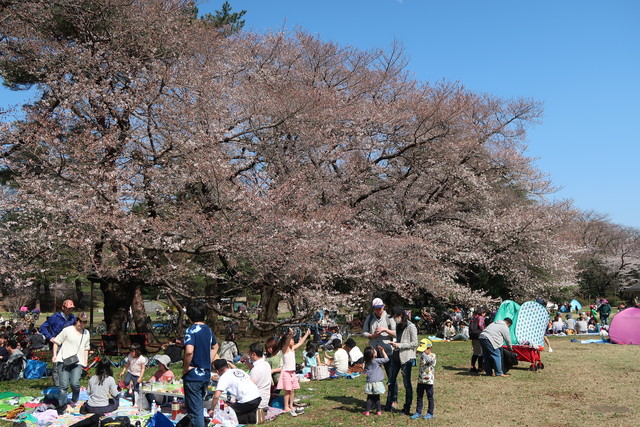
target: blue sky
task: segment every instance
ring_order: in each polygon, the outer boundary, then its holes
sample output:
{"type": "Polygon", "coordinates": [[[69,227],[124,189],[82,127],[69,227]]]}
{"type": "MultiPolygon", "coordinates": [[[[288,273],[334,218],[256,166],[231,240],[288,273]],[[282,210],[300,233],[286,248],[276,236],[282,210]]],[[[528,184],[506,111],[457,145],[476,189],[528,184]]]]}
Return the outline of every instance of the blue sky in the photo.
{"type": "MultiPolygon", "coordinates": [[[[560,190],[552,197],[573,199],[577,208],[607,214],[612,222],[640,228],[640,196],[637,186],[640,181],[640,130],[636,129],[640,121],[640,1],[636,0],[483,0],[229,0],[234,10],[246,10],[246,29],[261,31],[272,29],[301,27],[324,40],[362,48],[388,48],[396,39],[403,45],[410,62],[408,67],[417,79],[425,81],[457,81],[473,91],[488,93],[505,98],[531,97],[544,104],[544,121],[529,130],[528,153],[560,190]]],[[[2,89],[0,106],[21,101],[18,97],[2,89]]],[[[222,0],[200,4],[201,13],[221,8],[222,0]]]]}

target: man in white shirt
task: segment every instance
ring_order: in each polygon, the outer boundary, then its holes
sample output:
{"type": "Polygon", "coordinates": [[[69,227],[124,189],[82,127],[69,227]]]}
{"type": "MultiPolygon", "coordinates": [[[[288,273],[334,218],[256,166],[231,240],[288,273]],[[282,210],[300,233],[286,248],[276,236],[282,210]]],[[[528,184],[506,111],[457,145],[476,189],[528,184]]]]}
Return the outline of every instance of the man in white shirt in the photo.
{"type": "Polygon", "coordinates": [[[252,367],[250,372],[250,376],[258,388],[261,398],[259,408],[263,409],[268,407],[270,396],[272,383],[271,366],[263,357],[263,347],[260,342],[251,343],[249,350],[249,356],[252,367]]]}
{"type": "Polygon", "coordinates": [[[219,376],[219,378],[212,402],[212,410],[216,407],[220,396],[224,390],[236,397],[236,402],[228,403],[231,408],[233,408],[237,416],[239,424],[255,424],[256,420],[256,412],[261,402],[261,396],[257,386],[252,380],[248,374],[242,370],[230,368],[225,359],[218,359],[214,361],[214,369],[219,376]]]}

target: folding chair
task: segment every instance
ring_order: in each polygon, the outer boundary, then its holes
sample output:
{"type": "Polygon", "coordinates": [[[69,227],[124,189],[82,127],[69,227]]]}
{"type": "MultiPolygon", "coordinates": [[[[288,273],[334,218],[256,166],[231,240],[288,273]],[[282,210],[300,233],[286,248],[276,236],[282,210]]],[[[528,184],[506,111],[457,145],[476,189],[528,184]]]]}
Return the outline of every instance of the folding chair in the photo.
{"type": "Polygon", "coordinates": [[[149,353],[156,353],[160,350],[160,346],[151,345],[147,343],[147,334],[143,333],[137,333],[135,334],[130,334],[129,337],[130,344],[136,343],[140,345],[141,349],[141,354],[145,355],[149,353]]]}

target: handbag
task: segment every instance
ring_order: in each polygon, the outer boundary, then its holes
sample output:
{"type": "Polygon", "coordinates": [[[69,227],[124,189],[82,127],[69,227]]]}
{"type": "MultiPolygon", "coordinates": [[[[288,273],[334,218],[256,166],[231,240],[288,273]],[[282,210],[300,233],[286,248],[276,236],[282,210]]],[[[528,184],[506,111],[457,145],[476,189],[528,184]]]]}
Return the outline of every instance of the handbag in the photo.
{"type": "Polygon", "coordinates": [[[79,351],[83,341],[84,337],[84,331],[83,331],[82,335],[76,354],[73,355],[63,359],[63,362],[62,362],[65,367],[68,367],[76,364],[79,363],[79,359],[77,355],[79,351]]]}
{"type": "Polygon", "coordinates": [[[77,355],[73,355],[63,359],[63,364],[65,367],[73,365],[78,363],[79,361],[79,359],[77,355]]]}

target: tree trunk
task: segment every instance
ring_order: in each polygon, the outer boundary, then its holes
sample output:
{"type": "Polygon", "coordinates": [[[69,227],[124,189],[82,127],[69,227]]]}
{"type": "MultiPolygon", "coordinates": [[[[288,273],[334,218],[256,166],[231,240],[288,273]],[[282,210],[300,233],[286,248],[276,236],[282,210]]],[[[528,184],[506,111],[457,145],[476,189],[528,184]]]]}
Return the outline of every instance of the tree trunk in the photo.
{"type": "Polygon", "coordinates": [[[150,332],[150,324],[151,320],[147,314],[144,306],[144,302],[141,290],[141,285],[136,285],[135,288],[131,304],[133,321],[137,333],[146,333],[150,332]]]}
{"type": "Polygon", "coordinates": [[[83,307],[84,294],[82,290],[82,283],[80,279],[75,279],[75,286],[77,301],[79,307],[83,307]]]}
{"type": "MultiPolygon", "coordinates": [[[[218,317],[217,313],[213,309],[214,300],[207,300],[210,302],[207,304],[206,323],[216,335],[219,331],[217,329],[218,323],[217,321],[218,317]]],[[[205,295],[208,297],[214,296],[217,294],[218,284],[218,280],[214,280],[205,286],[205,295]]]]}
{"type": "Polygon", "coordinates": [[[121,346],[125,346],[127,341],[127,335],[126,326],[128,318],[128,311],[131,305],[135,289],[130,283],[125,283],[101,280],[99,280],[101,290],[104,296],[104,315],[108,334],[114,334],[118,336],[118,341],[121,346]]]}
{"type": "Polygon", "coordinates": [[[43,294],[40,299],[41,299],[41,303],[43,300],[44,302],[45,303],[40,305],[44,306],[40,309],[44,308],[48,311],[50,311],[55,312],[56,308],[57,307],[52,307],[53,303],[52,302],[50,287],[50,285],[46,280],[43,284],[43,294]]]}
{"type": "Polygon", "coordinates": [[[172,304],[176,307],[178,314],[177,327],[176,325],[177,334],[176,332],[177,338],[183,339],[181,335],[184,328],[184,311],[182,306],[176,299],[171,292],[167,291],[166,293],[167,297],[172,304]]]}
{"type": "Polygon", "coordinates": [[[262,322],[275,323],[277,319],[279,302],[283,299],[275,286],[267,283],[264,283],[261,290],[261,297],[259,305],[258,322],[258,328],[263,329],[270,329],[262,322]]]}

